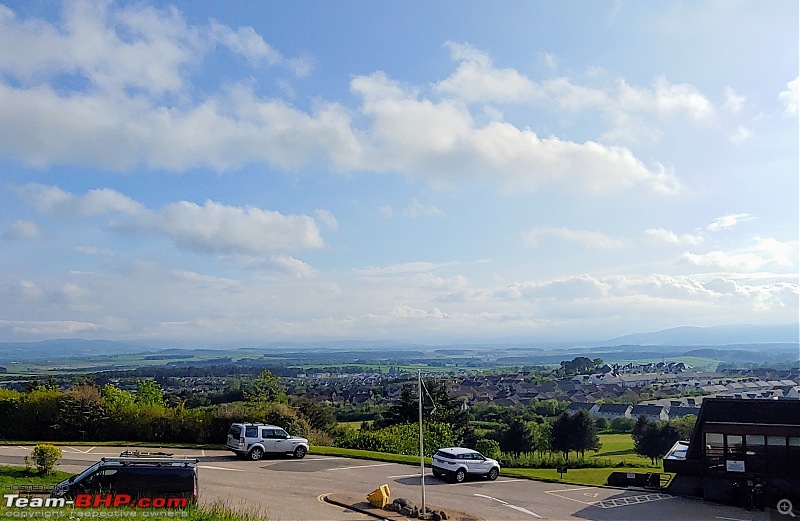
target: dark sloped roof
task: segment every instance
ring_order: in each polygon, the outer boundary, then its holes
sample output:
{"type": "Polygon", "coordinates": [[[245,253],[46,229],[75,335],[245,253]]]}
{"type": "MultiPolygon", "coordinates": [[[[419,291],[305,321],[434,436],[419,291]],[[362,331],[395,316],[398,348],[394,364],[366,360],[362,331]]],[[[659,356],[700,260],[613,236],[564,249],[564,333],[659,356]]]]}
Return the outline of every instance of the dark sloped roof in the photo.
{"type": "Polygon", "coordinates": [[[690,445],[687,455],[687,459],[699,459],[702,455],[702,441],[703,424],[707,422],[715,422],[772,425],[792,425],[800,428],[800,400],[742,399],[720,398],[708,398],[703,400],[699,415],[691,436],[690,445]]]}

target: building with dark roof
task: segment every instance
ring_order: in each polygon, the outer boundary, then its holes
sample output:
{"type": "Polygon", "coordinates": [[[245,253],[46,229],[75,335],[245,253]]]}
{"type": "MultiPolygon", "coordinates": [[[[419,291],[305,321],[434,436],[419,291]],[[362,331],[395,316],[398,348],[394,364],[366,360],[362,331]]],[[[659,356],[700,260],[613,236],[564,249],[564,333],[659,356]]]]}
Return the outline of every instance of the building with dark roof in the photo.
{"type": "Polygon", "coordinates": [[[800,400],[726,399],[704,399],[689,442],[678,442],[664,458],[664,471],[677,473],[669,489],[671,493],[697,496],[714,501],[751,506],[758,502],[774,508],[781,499],[788,499],[796,505],[800,504],[800,400]]]}

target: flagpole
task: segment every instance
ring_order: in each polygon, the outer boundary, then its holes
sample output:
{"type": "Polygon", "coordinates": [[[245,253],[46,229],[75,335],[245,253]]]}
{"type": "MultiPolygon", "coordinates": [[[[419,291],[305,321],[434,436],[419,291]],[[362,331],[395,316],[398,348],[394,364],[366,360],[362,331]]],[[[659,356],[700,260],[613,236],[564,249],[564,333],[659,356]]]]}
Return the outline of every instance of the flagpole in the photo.
{"type": "Polygon", "coordinates": [[[419,518],[422,519],[426,519],[425,485],[424,480],[425,475],[424,456],[423,429],[422,383],[421,376],[421,369],[418,372],[418,384],[419,406],[419,435],[420,457],[421,481],[421,491],[422,503],[419,518]]]}

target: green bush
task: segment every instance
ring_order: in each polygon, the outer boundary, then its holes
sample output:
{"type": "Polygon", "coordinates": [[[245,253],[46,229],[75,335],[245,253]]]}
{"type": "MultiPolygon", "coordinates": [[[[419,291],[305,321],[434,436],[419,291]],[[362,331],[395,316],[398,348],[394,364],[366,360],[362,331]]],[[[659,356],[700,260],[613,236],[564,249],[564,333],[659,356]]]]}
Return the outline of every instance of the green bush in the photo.
{"type": "Polygon", "coordinates": [[[37,468],[40,473],[46,475],[50,474],[53,470],[57,461],[62,457],[62,451],[56,446],[49,444],[37,444],[34,448],[31,454],[25,458],[26,466],[32,462],[37,468]]]}
{"type": "MultiPolygon", "coordinates": [[[[404,423],[375,430],[363,431],[348,430],[340,434],[336,441],[337,447],[407,455],[419,455],[419,428],[417,423],[404,423]]],[[[425,456],[432,456],[437,449],[460,444],[459,440],[456,440],[451,428],[445,424],[431,422],[424,424],[424,448],[425,456]]]]}
{"type": "Polygon", "coordinates": [[[496,459],[501,455],[500,445],[496,440],[484,438],[478,440],[476,446],[476,450],[485,456],[489,458],[496,459]]]}

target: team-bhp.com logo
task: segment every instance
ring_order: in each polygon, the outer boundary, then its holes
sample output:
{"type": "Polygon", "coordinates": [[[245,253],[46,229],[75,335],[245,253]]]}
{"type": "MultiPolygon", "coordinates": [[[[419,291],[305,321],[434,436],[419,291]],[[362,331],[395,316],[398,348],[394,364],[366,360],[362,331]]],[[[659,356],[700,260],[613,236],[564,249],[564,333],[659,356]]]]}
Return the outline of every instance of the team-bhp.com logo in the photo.
{"type": "Polygon", "coordinates": [[[133,508],[176,509],[186,508],[188,504],[188,498],[170,497],[133,497],[127,494],[77,494],[74,500],[68,500],[64,498],[44,497],[26,497],[19,494],[3,494],[6,507],[25,508],[56,508],[70,506],[77,508],[94,508],[105,507],[110,508],[129,507],[133,508]]]}

